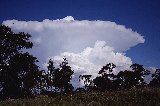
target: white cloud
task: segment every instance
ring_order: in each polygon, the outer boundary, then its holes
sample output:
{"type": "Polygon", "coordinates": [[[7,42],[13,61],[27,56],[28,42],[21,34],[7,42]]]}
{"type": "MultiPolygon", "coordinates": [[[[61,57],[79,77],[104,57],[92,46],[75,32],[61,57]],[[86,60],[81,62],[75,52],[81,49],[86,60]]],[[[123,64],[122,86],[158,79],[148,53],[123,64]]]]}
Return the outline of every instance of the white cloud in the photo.
{"type": "Polygon", "coordinates": [[[92,75],[92,78],[95,78],[98,74],[99,70],[105,65],[108,63],[113,63],[118,67],[114,70],[114,74],[117,74],[117,72],[122,71],[128,69],[130,69],[130,64],[131,66],[132,62],[130,58],[125,56],[124,54],[116,52],[114,52],[112,47],[106,46],[106,45],[105,41],[97,41],[94,46],[93,48],[89,47],[85,48],[82,52],[78,53],[74,53],[66,52],[62,53],[58,56],[50,57],[51,58],[58,64],[62,62],[63,57],[66,57],[68,59],[69,63],[69,64],[75,71],[75,73],[77,73],[73,78],[73,80],[75,76],[75,78],[78,78],[79,75],[82,74],[92,75]]]}
{"type": "Polygon", "coordinates": [[[74,18],[72,16],[68,16],[64,18],[61,20],[64,21],[62,20],[66,21],[74,21],[74,18]]]}
{"type": "Polygon", "coordinates": [[[159,68],[151,67],[145,67],[145,69],[150,71],[151,74],[144,77],[145,80],[148,84],[152,79],[152,74],[155,74],[156,70],[157,69],[159,68]]]}
{"type": "MultiPolygon", "coordinates": [[[[57,61],[61,59],[65,55],[74,69],[75,69],[75,75],[84,74],[92,74],[94,77],[101,67],[109,62],[112,62],[118,66],[117,69],[122,70],[128,67],[132,62],[130,58],[125,56],[125,52],[136,45],[142,43],[146,40],[140,34],[136,32],[131,29],[127,28],[123,25],[119,25],[113,22],[107,21],[103,21],[75,20],[72,16],[68,16],[62,19],[52,20],[46,19],[41,22],[35,21],[29,21],[7,20],[2,23],[12,28],[16,32],[22,31],[27,32],[32,35],[31,39],[35,44],[34,48],[30,51],[39,58],[38,59],[42,62],[46,61],[49,57],[53,57],[57,61]]],[[[115,72],[116,74],[116,69],[115,72]]]]}
{"type": "Polygon", "coordinates": [[[155,70],[159,68],[151,67],[145,67],[146,70],[149,70],[151,74],[153,74],[157,71],[155,70]]]}
{"type": "Polygon", "coordinates": [[[98,21],[100,20],[94,21],[84,20],[78,21],[80,20],[74,20],[73,16],[68,16],[62,19],[52,20],[46,19],[41,22],[35,21],[28,21],[8,20],[3,22],[3,24],[9,26],[15,31],[24,31],[30,33],[33,37],[33,39],[39,39],[39,36],[42,40],[41,41],[41,46],[46,49],[46,47],[53,50],[48,50],[46,51],[51,51],[46,55],[55,55],[56,53],[60,53],[63,51],[67,51],[78,52],[82,50],[86,47],[89,46],[93,46],[96,41],[99,40],[104,41],[108,44],[106,45],[113,47],[115,51],[122,52],[123,52],[136,45],[140,43],[144,43],[144,38],[138,33],[131,30],[133,29],[129,29],[122,25],[117,25],[116,23],[108,21],[98,21]],[[57,48],[57,50],[56,51],[53,49],[57,48]],[[52,45],[52,48],[48,47],[52,45]]]}

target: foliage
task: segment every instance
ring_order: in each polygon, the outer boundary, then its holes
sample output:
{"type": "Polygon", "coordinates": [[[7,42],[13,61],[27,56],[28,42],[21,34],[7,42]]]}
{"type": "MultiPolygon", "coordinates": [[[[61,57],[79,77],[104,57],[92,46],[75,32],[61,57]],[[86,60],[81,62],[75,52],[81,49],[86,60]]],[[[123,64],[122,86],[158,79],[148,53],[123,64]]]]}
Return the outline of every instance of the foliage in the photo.
{"type": "Polygon", "coordinates": [[[23,49],[27,49],[32,48],[33,44],[29,41],[30,35],[23,32],[17,33],[12,32],[10,28],[2,25],[0,27],[0,70],[0,84],[1,89],[0,93],[1,97],[8,98],[14,98],[28,96],[32,93],[32,89],[36,84],[36,78],[37,78],[36,74],[38,71],[38,67],[36,64],[38,61],[36,57],[34,57],[28,53],[23,52],[23,49]]]}
{"type": "Polygon", "coordinates": [[[49,60],[48,65],[48,73],[46,74],[47,76],[47,84],[50,89],[51,87],[51,92],[54,88],[54,91],[58,92],[62,92],[67,93],[72,91],[73,89],[73,87],[71,83],[70,83],[72,76],[74,72],[68,64],[68,60],[65,58],[64,57],[62,63],[60,63],[60,67],[59,68],[55,68],[54,65],[54,63],[52,59],[49,60]]]}
{"type": "Polygon", "coordinates": [[[153,74],[152,75],[153,78],[149,85],[155,87],[160,87],[160,69],[156,69],[155,73],[153,74]]]}
{"type": "Polygon", "coordinates": [[[114,69],[114,68],[117,66],[112,63],[108,63],[110,64],[107,64],[101,68],[101,69],[98,74],[102,75],[100,76],[99,76],[94,79],[93,80],[94,83],[98,90],[102,91],[109,90],[113,89],[113,85],[112,84],[113,80],[115,77],[116,76],[112,73],[114,69]]]}
{"type": "Polygon", "coordinates": [[[0,106],[157,106],[159,105],[160,95],[160,89],[158,88],[145,88],[143,89],[136,89],[119,91],[115,91],[109,92],[111,91],[105,92],[94,92],[78,93],[74,93],[76,94],[65,96],[67,95],[60,95],[52,97],[49,97],[40,95],[33,99],[15,99],[17,100],[9,99],[4,101],[0,101],[0,106]]]}
{"type": "Polygon", "coordinates": [[[82,80],[84,81],[85,88],[88,88],[93,85],[91,84],[93,83],[91,79],[91,76],[93,75],[80,75],[79,77],[79,81],[82,80]]]}

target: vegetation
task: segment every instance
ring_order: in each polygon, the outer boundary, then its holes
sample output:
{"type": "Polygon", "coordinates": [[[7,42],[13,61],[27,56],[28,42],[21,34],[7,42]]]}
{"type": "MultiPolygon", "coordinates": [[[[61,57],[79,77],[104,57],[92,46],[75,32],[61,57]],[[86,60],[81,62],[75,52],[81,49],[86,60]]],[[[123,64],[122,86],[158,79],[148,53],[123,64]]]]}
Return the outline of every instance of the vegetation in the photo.
{"type": "Polygon", "coordinates": [[[36,63],[38,62],[37,58],[25,51],[25,49],[29,49],[33,47],[33,43],[29,41],[30,35],[24,32],[16,33],[12,32],[10,28],[1,24],[0,29],[0,90],[0,99],[6,101],[1,101],[0,105],[28,105],[92,105],[109,105],[107,106],[113,105],[117,106],[126,105],[159,105],[160,93],[159,86],[160,88],[160,69],[156,70],[155,74],[152,75],[153,79],[148,85],[144,79],[145,76],[151,74],[150,71],[145,69],[142,65],[137,64],[133,64],[129,67],[133,70],[131,71],[127,70],[121,71],[116,75],[112,73],[115,67],[117,66],[112,63],[109,63],[102,67],[98,74],[100,75],[95,78],[91,80],[91,75],[80,75],[78,80],[83,80],[85,85],[83,88],[78,88],[75,90],[71,83],[72,76],[74,72],[68,64],[68,61],[65,57],[57,69],[52,59],[49,60],[47,70],[40,70],[36,63]]]}
{"type": "Polygon", "coordinates": [[[27,52],[23,52],[22,50],[32,48],[33,44],[33,43],[29,41],[29,37],[30,39],[31,35],[21,32],[19,33],[13,33],[9,27],[4,26],[0,26],[0,49],[0,84],[1,90],[0,94],[1,98],[16,98],[30,96],[33,87],[36,86],[37,81],[39,72],[38,67],[36,64],[38,61],[36,57],[34,57],[27,52]]]}
{"type": "Polygon", "coordinates": [[[24,99],[8,99],[4,101],[0,101],[0,106],[159,106],[160,104],[160,89],[156,88],[147,88],[143,89],[135,89],[119,91],[114,91],[98,92],[80,93],[74,93],[76,94],[65,96],[64,94],[63,96],[59,95],[51,97],[43,96],[39,96],[33,99],[32,98],[24,99]]]}

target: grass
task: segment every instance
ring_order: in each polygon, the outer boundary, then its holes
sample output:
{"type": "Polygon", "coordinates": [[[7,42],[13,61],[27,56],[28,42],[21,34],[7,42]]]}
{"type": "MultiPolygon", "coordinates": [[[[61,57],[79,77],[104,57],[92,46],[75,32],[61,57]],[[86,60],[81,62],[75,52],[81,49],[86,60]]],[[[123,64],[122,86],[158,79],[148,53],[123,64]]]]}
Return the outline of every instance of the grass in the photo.
{"type": "Polygon", "coordinates": [[[72,94],[74,95],[64,96],[66,95],[60,96],[61,95],[54,97],[40,96],[33,99],[18,99],[14,100],[10,99],[4,101],[0,101],[0,106],[160,106],[160,89],[156,88],[145,88],[143,89],[135,89],[123,91],[105,92],[80,93],[72,94]]]}

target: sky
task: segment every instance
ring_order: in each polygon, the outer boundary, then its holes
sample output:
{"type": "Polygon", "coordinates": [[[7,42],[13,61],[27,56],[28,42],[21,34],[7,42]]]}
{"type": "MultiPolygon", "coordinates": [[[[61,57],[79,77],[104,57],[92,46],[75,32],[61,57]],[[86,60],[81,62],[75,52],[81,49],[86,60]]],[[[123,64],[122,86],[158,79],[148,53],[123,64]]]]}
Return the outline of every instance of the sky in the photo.
{"type": "Polygon", "coordinates": [[[31,52],[39,58],[42,67],[46,65],[47,59],[52,58],[55,60],[60,61],[62,57],[66,56],[70,62],[71,66],[76,70],[82,70],[80,71],[76,71],[76,73],[82,73],[93,74],[98,71],[90,71],[96,69],[98,69],[102,66],[107,62],[113,62],[120,67],[119,70],[124,68],[128,68],[130,64],[135,63],[143,64],[146,67],[153,67],[160,68],[160,5],[160,0],[0,0],[0,23],[10,26],[14,31],[22,31],[30,33],[33,37],[32,40],[36,45],[31,52]],[[84,71],[87,66],[90,66],[84,71]]]}

